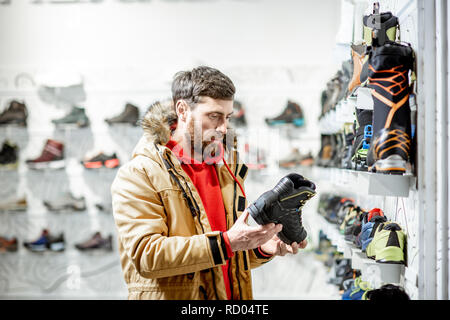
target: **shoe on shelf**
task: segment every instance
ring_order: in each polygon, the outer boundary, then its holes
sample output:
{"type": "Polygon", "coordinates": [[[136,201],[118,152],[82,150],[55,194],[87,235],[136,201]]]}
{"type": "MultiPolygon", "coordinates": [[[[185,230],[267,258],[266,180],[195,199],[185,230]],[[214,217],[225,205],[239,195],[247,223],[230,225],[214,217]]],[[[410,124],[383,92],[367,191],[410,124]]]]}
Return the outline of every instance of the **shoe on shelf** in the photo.
{"type": "Polygon", "coordinates": [[[9,252],[16,252],[18,249],[18,241],[16,237],[8,238],[0,236],[0,253],[9,252]]]}
{"type": "Polygon", "coordinates": [[[80,243],[76,244],[75,245],[76,248],[81,251],[94,251],[101,250],[112,251],[112,235],[109,235],[105,238],[103,238],[100,232],[97,232],[92,235],[92,237],[80,243]]]}
{"type": "Polygon", "coordinates": [[[409,78],[409,73],[413,68],[414,61],[412,48],[408,45],[392,42],[373,49],[369,64],[369,81],[368,86],[371,90],[373,101],[373,135],[368,157],[368,167],[372,171],[388,174],[405,174],[410,166],[412,145],[411,136],[412,132],[411,125],[411,111],[409,100],[411,90],[409,78]]]}
{"type": "Polygon", "coordinates": [[[352,165],[353,169],[360,171],[367,171],[368,169],[367,155],[370,147],[372,135],[372,131],[373,111],[371,110],[360,109],[356,109],[356,121],[355,126],[354,139],[352,148],[351,152],[352,158],[351,157],[352,165]]]}
{"type": "Polygon", "coordinates": [[[54,140],[48,139],[45,144],[40,156],[34,159],[25,160],[27,165],[30,169],[60,169],[64,168],[65,164],[64,155],[64,143],[54,140]]]}
{"type": "Polygon", "coordinates": [[[347,222],[344,226],[344,237],[346,241],[353,243],[355,243],[362,230],[362,221],[364,214],[364,210],[362,210],[358,205],[351,210],[355,212],[354,216],[355,215],[353,219],[349,219],[347,222]]]}
{"type": "Polygon", "coordinates": [[[378,227],[371,242],[367,247],[366,253],[369,258],[375,259],[376,262],[383,263],[404,264],[405,262],[406,236],[399,224],[392,222],[386,222],[378,227]]]}
{"type": "Polygon", "coordinates": [[[63,117],[59,119],[55,119],[51,122],[58,126],[73,125],[75,125],[79,127],[85,127],[89,125],[90,123],[89,119],[86,114],[84,108],[73,106],[69,113],[63,117]]]}
{"type": "Polygon", "coordinates": [[[284,158],[279,160],[279,166],[283,168],[292,168],[300,164],[302,156],[298,148],[293,148],[289,154],[284,158]]]}
{"type": "Polygon", "coordinates": [[[49,250],[49,251],[60,252],[65,250],[65,244],[64,235],[65,234],[61,233],[57,236],[51,235],[48,229],[44,229],[38,239],[30,242],[24,242],[24,247],[33,252],[43,252],[49,250]]]}
{"type": "Polygon", "coordinates": [[[2,146],[2,148],[0,151],[0,170],[13,170],[17,169],[19,163],[18,154],[18,146],[8,141],[5,141],[2,146]]]}
{"type": "Polygon", "coordinates": [[[43,201],[43,203],[49,211],[82,211],[86,210],[86,204],[84,196],[78,198],[74,197],[72,193],[68,192],[63,194],[55,200],[49,201],[47,200],[43,201]]]}
{"type": "Polygon", "coordinates": [[[17,101],[18,100],[14,100],[10,102],[9,107],[4,110],[0,115],[0,125],[4,125],[15,124],[23,126],[27,125],[28,112],[25,103],[17,101]]]}
{"type": "Polygon", "coordinates": [[[379,215],[381,216],[375,216],[366,222],[363,221],[361,231],[360,239],[362,252],[366,252],[367,247],[373,239],[375,232],[379,226],[387,221],[386,217],[383,215],[379,215]]]}
{"type": "Polygon", "coordinates": [[[340,168],[346,169],[350,169],[352,168],[352,164],[351,160],[352,156],[352,149],[353,143],[355,136],[353,130],[353,124],[346,123],[344,126],[343,130],[341,133],[342,138],[343,142],[343,146],[340,153],[340,168]]]}
{"type": "Polygon", "coordinates": [[[104,167],[109,168],[115,168],[119,166],[120,162],[115,152],[111,155],[107,155],[102,152],[100,152],[100,153],[93,157],[92,158],[81,161],[81,164],[87,169],[96,169],[104,167]]]}
{"type": "Polygon", "coordinates": [[[8,200],[0,202],[0,212],[8,212],[12,211],[13,212],[26,211],[27,209],[27,201],[25,197],[21,198],[9,200],[8,200]]]}
{"type": "Polygon", "coordinates": [[[139,116],[139,111],[138,107],[130,103],[126,103],[125,108],[120,114],[111,118],[105,119],[105,122],[110,125],[114,124],[125,123],[130,124],[134,126],[138,126],[139,116]]]}
{"type": "Polygon", "coordinates": [[[300,127],[304,126],[304,117],[302,109],[298,103],[288,100],[287,104],[285,108],[281,114],[273,118],[266,118],[265,121],[269,126],[275,125],[279,125],[291,123],[295,125],[296,127],[300,127]]]}
{"type": "Polygon", "coordinates": [[[314,157],[313,157],[311,152],[307,153],[309,154],[304,155],[300,158],[300,162],[299,165],[302,166],[312,166],[314,163],[314,157]]]}
{"type": "Polygon", "coordinates": [[[340,226],[343,224],[351,213],[353,214],[352,211],[356,206],[354,200],[355,199],[343,197],[340,201],[338,205],[335,209],[336,211],[336,219],[334,223],[338,224],[340,226]]]}
{"type": "Polygon", "coordinates": [[[383,46],[387,42],[392,41],[396,41],[397,31],[399,27],[399,22],[397,17],[390,12],[385,12],[381,13],[375,13],[363,16],[363,37],[364,41],[368,46],[375,47],[383,46]]]}
{"type": "Polygon", "coordinates": [[[353,64],[353,73],[352,78],[348,86],[348,92],[353,93],[356,88],[362,85],[367,81],[367,77],[368,61],[369,55],[367,51],[367,46],[365,42],[359,42],[351,45],[351,53],[353,64]]]}
{"type": "Polygon", "coordinates": [[[332,138],[331,135],[322,134],[321,137],[321,148],[317,156],[317,166],[324,167],[329,167],[330,164],[332,160],[333,156],[332,138]]]}
{"type": "Polygon", "coordinates": [[[238,127],[246,127],[247,125],[245,110],[241,102],[236,100],[234,100],[233,108],[234,110],[230,120],[232,126],[237,128],[238,127]]]}
{"type": "Polygon", "coordinates": [[[347,291],[346,290],[342,296],[342,300],[366,300],[366,296],[368,292],[372,289],[369,282],[365,281],[362,280],[361,276],[355,278],[352,286],[347,291]]]}

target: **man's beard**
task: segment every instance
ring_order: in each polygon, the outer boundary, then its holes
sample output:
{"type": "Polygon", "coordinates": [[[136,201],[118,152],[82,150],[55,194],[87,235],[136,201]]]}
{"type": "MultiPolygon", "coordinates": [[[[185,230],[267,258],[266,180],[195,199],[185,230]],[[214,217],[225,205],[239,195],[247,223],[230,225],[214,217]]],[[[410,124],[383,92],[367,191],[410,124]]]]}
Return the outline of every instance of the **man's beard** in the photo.
{"type": "Polygon", "coordinates": [[[192,155],[197,154],[202,154],[202,162],[207,158],[216,157],[214,156],[220,155],[223,149],[223,134],[217,131],[212,130],[204,136],[201,127],[195,128],[195,120],[191,119],[188,124],[188,132],[191,145],[191,149],[192,155]]]}

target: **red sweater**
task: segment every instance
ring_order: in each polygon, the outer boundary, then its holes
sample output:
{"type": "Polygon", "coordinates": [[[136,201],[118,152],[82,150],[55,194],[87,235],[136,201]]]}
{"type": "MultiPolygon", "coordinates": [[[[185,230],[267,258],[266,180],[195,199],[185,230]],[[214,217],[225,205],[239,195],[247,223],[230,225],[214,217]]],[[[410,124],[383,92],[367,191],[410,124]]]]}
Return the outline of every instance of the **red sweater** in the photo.
{"type": "MultiPolygon", "coordinates": [[[[226,233],[227,229],[226,220],[226,215],[220,186],[215,166],[204,162],[201,163],[195,162],[187,156],[183,154],[183,150],[178,146],[176,149],[177,143],[171,139],[166,146],[173,151],[182,164],[181,165],[184,171],[188,174],[199,194],[206,212],[212,231],[219,231],[223,232],[223,237],[225,241],[228,257],[234,256],[226,233]]],[[[223,275],[227,292],[228,299],[231,299],[231,293],[229,277],[229,259],[226,264],[222,266],[223,275]]]]}

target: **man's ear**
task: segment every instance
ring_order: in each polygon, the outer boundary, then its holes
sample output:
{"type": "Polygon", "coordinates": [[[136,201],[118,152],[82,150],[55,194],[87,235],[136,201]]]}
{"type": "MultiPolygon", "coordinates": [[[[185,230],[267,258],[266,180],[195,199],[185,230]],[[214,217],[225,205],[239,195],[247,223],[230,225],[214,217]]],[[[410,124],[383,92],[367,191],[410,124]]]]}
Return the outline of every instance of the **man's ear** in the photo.
{"type": "Polygon", "coordinates": [[[189,110],[189,106],[187,104],[185,100],[181,99],[176,102],[175,109],[179,120],[186,121],[187,117],[187,111],[189,110]]]}

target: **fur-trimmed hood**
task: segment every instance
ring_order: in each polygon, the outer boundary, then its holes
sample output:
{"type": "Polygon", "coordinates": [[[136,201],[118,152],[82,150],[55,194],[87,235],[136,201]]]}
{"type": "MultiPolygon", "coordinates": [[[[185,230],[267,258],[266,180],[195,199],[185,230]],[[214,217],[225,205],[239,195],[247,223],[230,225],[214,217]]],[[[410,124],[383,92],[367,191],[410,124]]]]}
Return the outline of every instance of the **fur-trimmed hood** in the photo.
{"type": "Polygon", "coordinates": [[[150,140],[157,144],[166,145],[170,139],[172,131],[176,125],[177,117],[173,107],[173,104],[170,100],[165,102],[155,102],[150,106],[141,123],[144,132],[150,140]]]}

